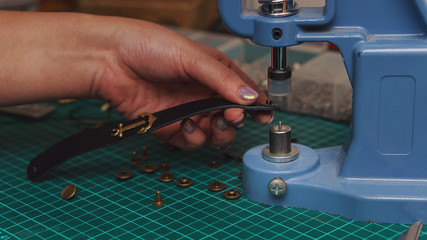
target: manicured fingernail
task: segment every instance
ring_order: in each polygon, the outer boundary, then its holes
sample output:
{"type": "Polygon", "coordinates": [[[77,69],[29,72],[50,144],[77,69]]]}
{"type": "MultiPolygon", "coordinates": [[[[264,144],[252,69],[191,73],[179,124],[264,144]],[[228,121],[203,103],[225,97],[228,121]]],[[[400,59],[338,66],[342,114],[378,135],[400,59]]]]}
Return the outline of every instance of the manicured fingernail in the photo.
{"type": "Polygon", "coordinates": [[[223,116],[220,116],[216,122],[216,125],[219,130],[223,132],[228,129],[229,125],[225,120],[223,116]]]}
{"type": "Polygon", "coordinates": [[[195,131],[195,127],[193,121],[190,119],[186,119],[188,120],[183,121],[182,126],[184,130],[190,134],[191,134],[195,131]]]}
{"type": "Polygon", "coordinates": [[[238,91],[238,95],[239,95],[241,99],[246,100],[248,101],[257,99],[259,95],[258,94],[256,91],[251,88],[247,87],[241,87],[238,91]]]}

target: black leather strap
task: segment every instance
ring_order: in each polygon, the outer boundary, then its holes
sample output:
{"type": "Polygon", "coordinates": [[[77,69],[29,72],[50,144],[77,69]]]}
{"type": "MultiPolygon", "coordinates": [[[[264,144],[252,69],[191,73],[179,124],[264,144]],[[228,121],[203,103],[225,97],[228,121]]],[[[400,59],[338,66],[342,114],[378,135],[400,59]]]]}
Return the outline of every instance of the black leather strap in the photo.
{"type": "Polygon", "coordinates": [[[83,153],[94,150],[101,147],[116,143],[123,140],[131,137],[158,129],[173,123],[190,117],[199,114],[215,110],[230,108],[241,108],[250,111],[267,111],[278,110],[277,106],[270,104],[256,104],[247,106],[235,104],[219,98],[211,98],[187,103],[151,114],[146,114],[136,119],[119,124],[115,123],[102,126],[98,128],[92,129],[77,133],[55,144],[43,152],[31,161],[27,169],[27,175],[29,179],[33,181],[40,178],[54,168],[71,158],[83,153]]]}

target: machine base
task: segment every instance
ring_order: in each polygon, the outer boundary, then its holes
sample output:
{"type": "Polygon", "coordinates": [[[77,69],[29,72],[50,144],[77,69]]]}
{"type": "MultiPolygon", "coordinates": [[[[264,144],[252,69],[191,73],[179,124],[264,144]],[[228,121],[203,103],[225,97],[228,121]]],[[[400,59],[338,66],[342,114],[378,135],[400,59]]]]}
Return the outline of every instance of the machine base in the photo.
{"type": "Polygon", "coordinates": [[[299,148],[300,154],[299,158],[295,161],[287,163],[275,163],[267,161],[262,158],[262,150],[266,145],[257,146],[246,152],[243,158],[243,186],[245,195],[253,201],[269,205],[288,206],[317,210],[342,216],[359,221],[370,221],[380,223],[390,223],[411,224],[417,221],[427,222],[427,172],[426,179],[389,179],[367,178],[340,178],[341,160],[345,155],[341,147],[336,147],[314,150],[304,145],[293,144],[299,148]],[[269,192],[268,185],[271,179],[279,177],[286,181],[287,188],[286,193],[280,197],[274,197],[269,192]]]}

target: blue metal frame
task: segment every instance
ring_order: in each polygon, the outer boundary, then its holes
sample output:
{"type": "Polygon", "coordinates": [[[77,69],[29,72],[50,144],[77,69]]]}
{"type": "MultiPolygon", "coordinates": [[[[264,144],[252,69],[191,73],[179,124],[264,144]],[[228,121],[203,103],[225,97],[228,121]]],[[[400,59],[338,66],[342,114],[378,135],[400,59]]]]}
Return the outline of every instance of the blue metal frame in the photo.
{"type": "Polygon", "coordinates": [[[250,150],[244,156],[244,193],[252,200],[267,204],[293,206],[314,209],[342,215],[357,220],[396,223],[412,223],[416,221],[427,222],[427,106],[427,66],[427,5],[424,0],[327,0],[324,8],[301,8],[296,15],[280,18],[263,17],[253,11],[243,9],[241,0],[219,0],[218,4],[221,17],[229,30],[260,45],[274,47],[290,46],[310,41],[327,41],[339,46],[353,89],[353,127],[346,146],[329,149],[313,150],[300,145],[301,157],[295,162],[304,165],[311,161],[312,156],[304,157],[309,153],[315,152],[318,156],[318,164],[303,171],[291,164],[273,165],[262,160],[260,146],[250,150]],[[267,187],[268,181],[275,177],[282,177],[288,184],[287,192],[280,200],[270,196],[267,187]],[[274,39],[272,33],[274,28],[280,28],[284,35],[278,40],[274,39]]]}

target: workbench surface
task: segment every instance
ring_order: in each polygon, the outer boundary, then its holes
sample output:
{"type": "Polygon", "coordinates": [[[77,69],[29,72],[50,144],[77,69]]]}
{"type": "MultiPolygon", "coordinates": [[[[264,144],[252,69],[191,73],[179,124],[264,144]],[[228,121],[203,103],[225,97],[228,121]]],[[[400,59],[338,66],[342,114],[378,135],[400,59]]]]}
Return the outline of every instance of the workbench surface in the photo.
{"type": "MultiPolygon", "coordinates": [[[[52,144],[84,127],[92,127],[97,120],[106,119],[108,114],[99,110],[103,103],[95,100],[83,100],[58,106],[58,110],[42,120],[37,121],[0,114],[0,239],[110,239],[114,238],[123,239],[334,239],[396,239],[410,226],[358,222],[326,213],[296,208],[268,206],[252,202],[244,196],[236,200],[225,200],[220,192],[210,192],[206,186],[215,179],[227,183],[227,189],[242,189],[242,181],[237,176],[241,169],[241,163],[224,156],[224,151],[205,148],[199,151],[189,152],[177,150],[171,151],[152,136],[142,136],[76,157],[56,169],[41,181],[32,183],[26,177],[26,168],[29,161],[52,144]],[[140,154],[142,145],[146,146],[153,163],[168,163],[177,177],[188,177],[194,179],[194,185],[188,188],[178,188],[174,182],[165,183],[157,180],[157,174],[147,175],[140,172],[138,168],[128,165],[133,150],[140,154]],[[77,185],[77,195],[67,202],[59,197],[61,190],[69,183],[77,185]],[[115,172],[124,169],[132,170],[135,176],[130,180],[122,182],[115,179],[115,172]],[[160,190],[166,204],[160,207],[152,206],[156,190],[160,190]],[[207,165],[212,159],[222,163],[221,168],[211,169],[207,165]]],[[[293,136],[300,143],[314,148],[327,147],[342,144],[349,126],[316,118],[277,111],[275,119],[293,127],[293,136]]],[[[268,126],[258,125],[249,118],[243,128],[239,129],[235,143],[228,151],[236,158],[250,148],[268,141],[268,126]]],[[[110,117],[116,120],[121,119],[113,112],[110,117]]],[[[421,236],[427,237],[425,230],[421,236]]]]}

